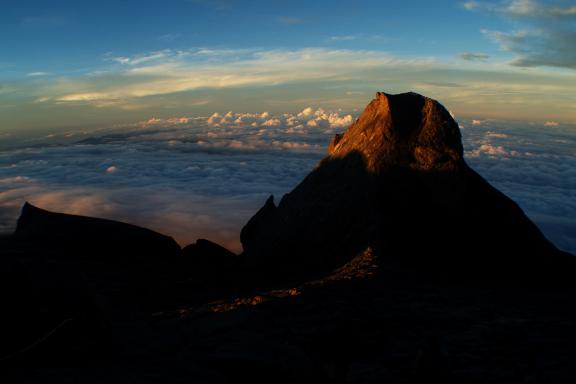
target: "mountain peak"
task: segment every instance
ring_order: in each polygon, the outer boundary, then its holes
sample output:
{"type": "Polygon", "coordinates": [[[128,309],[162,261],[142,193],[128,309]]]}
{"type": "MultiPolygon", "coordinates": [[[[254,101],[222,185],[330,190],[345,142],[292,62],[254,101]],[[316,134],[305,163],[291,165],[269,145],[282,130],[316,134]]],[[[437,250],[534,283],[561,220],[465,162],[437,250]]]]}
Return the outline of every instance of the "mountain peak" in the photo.
{"type": "Polygon", "coordinates": [[[392,95],[379,91],[359,117],[344,134],[335,135],[329,147],[329,156],[342,158],[355,151],[363,155],[367,170],[376,173],[395,167],[405,167],[424,170],[439,169],[453,169],[461,166],[463,154],[459,127],[450,114],[441,104],[434,100],[413,92],[392,95]]]}
{"type": "Polygon", "coordinates": [[[16,238],[25,243],[31,244],[66,255],[76,257],[95,257],[100,259],[109,258],[119,260],[143,260],[147,258],[160,258],[177,255],[180,251],[180,247],[172,238],[139,226],[106,219],[54,212],[43,209],[26,202],[22,207],[21,214],[17,222],[15,233],[16,238]]]}
{"type": "Polygon", "coordinates": [[[359,117],[344,133],[335,136],[329,147],[329,153],[296,188],[284,196],[276,208],[270,201],[246,224],[241,238],[246,258],[262,268],[275,269],[282,273],[290,268],[300,271],[312,268],[331,268],[339,266],[369,248],[380,258],[393,265],[461,275],[509,276],[516,273],[530,274],[548,264],[550,260],[561,254],[526,216],[517,204],[493,187],[465,163],[459,126],[447,110],[437,101],[413,92],[392,95],[379,91],[359,117]]]}

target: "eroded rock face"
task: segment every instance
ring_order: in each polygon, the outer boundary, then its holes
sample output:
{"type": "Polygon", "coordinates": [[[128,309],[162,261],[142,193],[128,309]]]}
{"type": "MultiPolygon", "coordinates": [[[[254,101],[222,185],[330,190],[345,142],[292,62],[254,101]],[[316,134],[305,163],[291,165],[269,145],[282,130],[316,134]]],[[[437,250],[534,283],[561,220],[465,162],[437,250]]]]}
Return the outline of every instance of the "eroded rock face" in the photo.
{"type": "Polygon", "coordinates": [[[461,166],[463,151],[460,132],[457,124],[446,109],[436,101],[414,93],[408,93],[397,95],[389,95],[379,92],[374,100],[370,102],[359,118],[345,133],[335,136],[329,148],[329,158],[343,158],[355,151],[361,154],[365,162],[365,170],[376,175],[399,167],[408,167],[412,169],[425,171],[434,170],[453,170],[461,166]]]}
{"type": "Polygon", "coordinates": [[[54,251],[64,256],[68,254],[78,258],[95,257],[101,260],[110,259],[115,259],[119,261],[157,259],[164,259],[177,256],[180,251],[180,247],[172,238],[142,227],[110,220],[52,212],[36,207],[29,203],[25,203],[17,223],[17,227],[14,234],[15,238],[31,247],[36,247],[45,251],[54,251]]]}
{"type": "Polygon", "coordinates": [[[379,92],[355,122],[342,134],[336,135],[329,146],[329,154],[295,189],[283,197],[276,208],[271,199],[246,225],[241,238],[246,259],[264,269],[299,270],[310,268],[329,268],[341,265],[368,247],[374,249],[390,265],[416,267],[449,273],[467,272],[486,275],[522,273],[531,268],[544,266],[549,261],[545,257],[561,257],[562,253],[551,244],[513,201],[494,188],[465,163],[459,127],[444,107],[435,100],[413,93],[391,95],[379,92]]]}

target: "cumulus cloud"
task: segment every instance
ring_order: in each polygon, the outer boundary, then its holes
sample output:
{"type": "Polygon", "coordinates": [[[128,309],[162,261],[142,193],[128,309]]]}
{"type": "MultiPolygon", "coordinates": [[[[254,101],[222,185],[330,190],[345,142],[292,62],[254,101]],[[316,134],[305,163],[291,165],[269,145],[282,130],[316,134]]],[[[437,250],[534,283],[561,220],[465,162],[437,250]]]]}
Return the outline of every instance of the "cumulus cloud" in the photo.
{"type": "Polygon", "coordinates": [[[306,108],[300,112],[299,112],[297,116],[300,117],[306,117],[310,116],[314,114],[314,111],[312,107],[308,107],[306,108]]]}
{"type": "Polygon", "coordinates": [[[279,126],[281,123],[280,119],[276,118],[272,119],[269,119],[262,123],[263,126],[279,126]]]}
{"type": "MultiPolygon", "coordinates": [[[[353,118],[351,114],[343,114],[340,112],[327,111],[321,108],[316,109],[312,107],[308,107],[295,114],[286,113],[276,116],[271,116],[269,112],[257,113],[235,113],[230,111],[224,115],[217,113],[212,114],[206,122],[210,125],[220,127],[242,127],[247,128],[268,127],[279,127],[283,133],[305,133],[302,128],[305,126],[316,128],[323,128],[329,132],[333,129],[347,127],[353,122],[353,118]]],[[[273,132],[274,131],[264,130],[260,134],[273,132]]]]}
{"type": "Polygon", "coordinates": [[[512,64],[523,67],[549,66],[576,69],[576,52],[575,48],[576,34],[576,6],[559,1],[546,3],[534,0],[514,0],[497,3],[470,1],[464,4],[465,9],[489,12],[501,16],[513,22],[517,26],[514,30],[506,31],[482,30],[484,34],[500,45],[502,49],[515,55],[515,59],[512,64]]]}
{"type": "Polygon", "coordinates": [[[487,131],[485,135],[486,138],[491,138],[502,139],[507,138],[510,136],[504,133],[498,132],[487,131]]]}
{"type": "Polygon", "coordinates": [[[487,143],[483,143],[477,148],[469,152],[468,155],[470,157],[479,157],[482,155],[487,155],[493,157],[503,156],[507,156],[511,153],[502,146],[495,146],[491,144],[487,143]]]}

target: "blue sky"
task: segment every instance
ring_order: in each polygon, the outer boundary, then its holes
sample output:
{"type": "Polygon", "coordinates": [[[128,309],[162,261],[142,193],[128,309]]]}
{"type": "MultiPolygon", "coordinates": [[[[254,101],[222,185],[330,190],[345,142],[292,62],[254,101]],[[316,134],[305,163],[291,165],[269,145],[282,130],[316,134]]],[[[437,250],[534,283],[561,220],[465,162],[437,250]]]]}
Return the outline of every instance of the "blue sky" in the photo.
{"type": "Polygon", "coordinates": [[[366,104],[377,90],[396,92],[415,90],[440,100],[459,116],[571,122],[575,121],[576,7],[571,1],[515,0],[489,1],[296,1],[288,2],[213,0],[122,1],[20,1],[3,4],[0,22],[0,131],[21,133],[77,127],[100,127],[158,116],[164,118],[181,115],[208,115],[216,111],[297,111],[310,105],[351,111],[366,104]]]}
{"type": "Polygon", "coordinates": [[[8,6],[0,17],[4,60],[14,65],[14,74],[38,71],[73,71],[97,67],[105,55],[129,56],[167,49],[186,50],[194,47],[233,48],[295,49],[318,46],[389,51],[394,53],[417,56],[436,55],[455,56],[471,47],[496,54],[497,49],[479,34],[481,28],[496,27],[500,20],[468,12],[462,2],[440,1],[385,2],[381,1],[295,1],[289,2],[205,0],[168,0],[162,1],[117,2],[113,1],[86,2],[70,1],[20,1],[8,6]]]}

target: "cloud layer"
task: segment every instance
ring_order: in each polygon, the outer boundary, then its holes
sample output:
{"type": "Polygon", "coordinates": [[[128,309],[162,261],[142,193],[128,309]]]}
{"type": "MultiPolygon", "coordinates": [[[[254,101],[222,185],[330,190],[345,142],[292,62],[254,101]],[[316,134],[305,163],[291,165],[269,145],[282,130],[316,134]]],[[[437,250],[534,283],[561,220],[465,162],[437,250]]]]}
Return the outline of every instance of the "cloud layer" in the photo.
{"type": "Polygon", "coordinates": [[[576,155],[573,150],[576,146],[575,126],[551,125],[546,122],[529,124],[486,120],[472,120],[463,130],[466,157],[469,164],[497,188],[516,201],[551,241],[561,248],[576,254],[576,155]]]}
{"type": "Polygon", "coordinates": [[[211,117],[198,118],[182,117],[165,119],[155,118],[106,130],[91,132],[75,131],[32,141],[0,152],[0,220],[0,232],[12,231],[20,207],[26,200],[50,210],[103,217],[140,224],[173,236],[183,245],[202,237],[213,239],[235,250],[239,250],[239,229],[270,194],[281,195],[289,191],[297,181],[303,178],[323,153],[328,136],[352,122],[352,116],[310,107],[297,114],[272,115],[268,113],[214,113],[211,117]]]}
{"type": "MultiPolygon", "coordinates": [[[[206,117],[155,118],[100,131],[74,131],[33,140],[0,151],[0,233],[12,230],[21,205],[27,200],[47,209],[121,220],[145,226],[173,236],[183,245],[204,236],[239,251],[239,230],[271,193],[279,198],[301,181],[324,155],[331,135],[344,130],[353,120],[353,116],[310,107],[298,113],[216,113],[206,117]]],[[[524,124],[477,118],[461,121],[467,161],[483,176],[518,203],[553,242],[564,249],[576,252],[576,163],[574,126],[547,122],[524,124]]]]}

